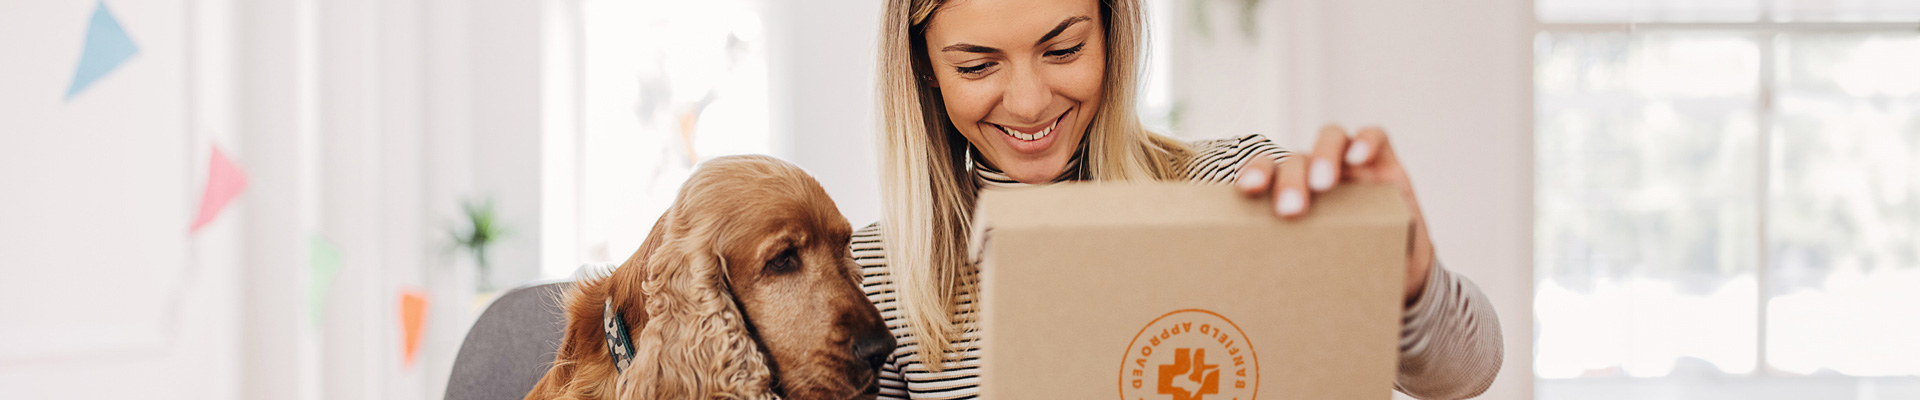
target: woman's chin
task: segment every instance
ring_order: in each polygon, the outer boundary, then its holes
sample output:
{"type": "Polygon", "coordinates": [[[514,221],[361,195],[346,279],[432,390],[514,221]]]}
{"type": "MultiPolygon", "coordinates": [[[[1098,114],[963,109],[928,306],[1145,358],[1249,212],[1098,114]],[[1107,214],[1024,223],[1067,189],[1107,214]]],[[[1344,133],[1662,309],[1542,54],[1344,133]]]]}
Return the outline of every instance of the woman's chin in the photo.
{"type": "Polygon", "coordinates": [[[992,143],[988,145],[995,147],[989,154],[989,158],[1013,158],[1009,160],[993,159],[991,163],[1011,178],[1024,183],[1049,183],[1061,174],[1069,163],[1074,152],[1072,144],[1079,144],[1079,135],[1068,132],[1057,132],[1035,140],[1021,140],[997,131],[991,131],[999,143],[992,143]]]}
{"type": "Polygon", "coordinates": [[[1066,164],[1064,159],[1057,162],[1038,161],[1030,163],[1020,163],[1005,167],[1002,171],[1015,180],[1023,183],[1034,184],[1049,183],[1062,174],[1066,164]]]}
{"type": "Polygon", "coordinates": [[[1051,182],[1062,174],[1071,160],[1073,152],[1065,146],[1030,156],[1018,153],[1012,153],[1016,159],[1003,162],[997,160],[992,163],[1012,179],[1025,183],[1034,184],[1051,182]]]}

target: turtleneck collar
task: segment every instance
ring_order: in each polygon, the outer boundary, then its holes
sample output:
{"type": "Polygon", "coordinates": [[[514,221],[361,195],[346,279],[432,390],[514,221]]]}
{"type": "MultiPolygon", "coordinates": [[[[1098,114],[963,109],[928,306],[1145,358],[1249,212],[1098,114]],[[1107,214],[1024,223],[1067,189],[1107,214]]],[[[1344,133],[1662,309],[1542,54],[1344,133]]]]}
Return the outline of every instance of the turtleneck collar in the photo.
{"type": "MultiPolygon", "coordinates": [[[[1031,184],[1020,182],[1009,176],[993,165],[975,148],[969,147],[968,154],[977,183],[983,188],[1001,188],[1035,186],[1031,184]]],[[[1085,173],[1082,169],[1085,148],[1081,147],[1072,156],[1060,174],[1051,180],[1049,184],[1068,181],[1076,181],[1085,179],[1085,173]]]]}

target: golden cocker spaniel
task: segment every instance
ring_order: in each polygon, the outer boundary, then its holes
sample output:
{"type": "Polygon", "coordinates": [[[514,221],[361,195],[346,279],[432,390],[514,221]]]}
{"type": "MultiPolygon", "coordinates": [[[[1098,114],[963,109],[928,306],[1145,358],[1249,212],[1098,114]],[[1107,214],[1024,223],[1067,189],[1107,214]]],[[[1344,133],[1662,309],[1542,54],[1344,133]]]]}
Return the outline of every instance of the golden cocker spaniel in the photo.
{"type": "Polygon", "coordinates": [[[683,186],[673,206],[660,219],[640,249],[609,275],[580,280],[564,297],[567,326],[552,367],[526,399],[871,399],[877,395],[878,367],[895,348],[895,340],[859,285],[862,278],[847,249],[852,229],[822,188],[798,167],[768,156],[731,156],[704,162],[683,186]]]}

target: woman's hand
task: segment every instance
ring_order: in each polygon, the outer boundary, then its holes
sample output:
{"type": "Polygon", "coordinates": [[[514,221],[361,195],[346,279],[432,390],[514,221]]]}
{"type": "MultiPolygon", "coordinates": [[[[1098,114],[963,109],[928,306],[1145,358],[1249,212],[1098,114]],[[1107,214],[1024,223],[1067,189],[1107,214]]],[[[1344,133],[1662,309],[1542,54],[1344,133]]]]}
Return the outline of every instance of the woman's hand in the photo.
{"type": "Polygon", "coordinates": [[[1313,193],[1324,192],[1341,183],[1353,182],[1390,184],[1399,189],[1414,218],[1411,245],[1407,259],[1404,304],[1413,304],[1425,286],[1434,255],[1433,247],[1428,237],[1425,221],[1406,172],[1394,152],[1384,131],[1377,127],[1362,128],[1352,137],[1339,125],[1328,125],[1321,130],[1316,144],[1311,153],[1296,153],[1277,164],[1270,158],[1255,159],[1247,162],[1239,173],[1236,185],[1245,196],[1257,197],[1272,193],[1277,215],[1282,218],[1299,218],[1309,212],[1313,193]]]}

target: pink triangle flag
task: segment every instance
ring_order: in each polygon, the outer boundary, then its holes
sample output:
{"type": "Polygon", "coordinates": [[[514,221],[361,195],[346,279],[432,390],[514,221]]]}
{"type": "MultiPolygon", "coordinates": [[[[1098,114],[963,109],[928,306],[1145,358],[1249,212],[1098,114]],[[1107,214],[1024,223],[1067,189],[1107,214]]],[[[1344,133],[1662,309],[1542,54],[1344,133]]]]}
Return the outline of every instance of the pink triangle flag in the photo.
{"type": "Polygon", "coordinates": [[[247,184],[246,175],[239,167],[229,160],[217,146],[212,146],[211,158],[205,187],[197,214],[189,231],[196,232],[215,219],[230,202],[241,194],[247,184]]]}

